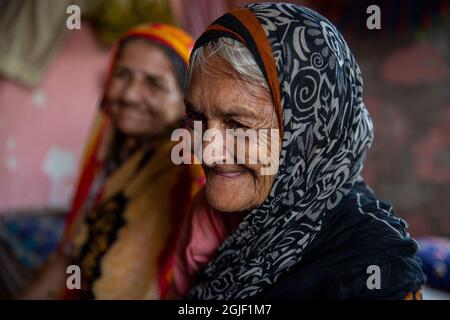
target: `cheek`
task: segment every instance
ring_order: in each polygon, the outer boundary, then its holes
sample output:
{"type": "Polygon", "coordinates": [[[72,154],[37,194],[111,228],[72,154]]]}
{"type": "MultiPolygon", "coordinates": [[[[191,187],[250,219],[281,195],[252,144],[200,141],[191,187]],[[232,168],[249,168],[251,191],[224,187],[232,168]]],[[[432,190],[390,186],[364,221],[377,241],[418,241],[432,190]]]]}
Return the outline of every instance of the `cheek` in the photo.
{"type": "Polygon", "coordinates": [[[266,175],[257,175],[255,181],[255,189],[256,193],[255,206],[258,206],[262,204],[269,195],[270,192],[273,184],[274,178],[274,176],[266,175]]]}
{"type": "Polygon", "coordinates": [[[254,191],[254,206],[259,206],[268,196],[272,187],[273,183],[275,179],[276,172],[274,168],[267,164],[263,164],[259,161],[261,156],[259,154],[256,164],[247,163],[245,166],[252,171],[252,176],[251,174],[253,184],[252,188],[254,191]]]}
{"type": "MultiPolygon", "coordinates": [[[[248,156],[246,160],[247,167],[253,171],[256,177],[256,179],[261,184],[268,184],[271,186],[278,171],[279,167],[280,154],[279,135],[277,131],[275,134],[259,134],[257,140],[253,143],[249,143],[248,156]]],[[[266,189],[269,187],[263,187],[266,189]]]]}
{"type": "Polygon", "coordinates": [[[152,114],[158,118],[158,120],[166,124],[171,122],[181,117],[182,116],[181,99],[178,95],[164,95],[148,95],[146,99],[146,104],[153,110],[152,114]]]}
{"type": "Polygon", "coordinates": [[[164,107],[164,108],[161,109],[160,114],[161,116],[164,120],[167,123],[171,122],[175,120],[179,117],[182,115],[180,114],[178,106],[174,103],[166,103],[164,107]]]}
{"type": "Polygon", "coordinates": [[[118,99],[121,95],[123,91],[124,85],[124,81],[123,81],[119,79],[115,79],[113,78],[110,83],[109,86],[107,94],[108,99],[113,100],[114,100],[118,99]]]}

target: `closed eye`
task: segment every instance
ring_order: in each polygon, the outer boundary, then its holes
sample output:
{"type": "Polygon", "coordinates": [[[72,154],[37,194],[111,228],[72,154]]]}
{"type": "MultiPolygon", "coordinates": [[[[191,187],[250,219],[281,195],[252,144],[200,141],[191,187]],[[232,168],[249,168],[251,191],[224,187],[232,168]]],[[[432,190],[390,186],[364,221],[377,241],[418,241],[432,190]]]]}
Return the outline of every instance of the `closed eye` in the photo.
{"type": "Polygon", "coordinates": [[[186,109],[186,123],[188,127],[193,128],[194,128],[194,122],[197,121],[201,121],[203,124],[206,120],[206,119],[204,115],[194,110],[189,106],[187,104],[186,109]]]}
{"type": "Polygon", "coordinates": [[[238,129],[245,129],[243,130],[249,129],[249,127],[234,119],[228,119],[227,122],[227,127],[229,128],[238,129]]]}
{"type": "Polygon", "coordinates": [[[132,76],[132,74],[130,70],[126,68],[122,67],[118,66],[120,67],[115,68],[115,69],[113,72],[113,77],[123,79],[130,79],[132,76]]]}

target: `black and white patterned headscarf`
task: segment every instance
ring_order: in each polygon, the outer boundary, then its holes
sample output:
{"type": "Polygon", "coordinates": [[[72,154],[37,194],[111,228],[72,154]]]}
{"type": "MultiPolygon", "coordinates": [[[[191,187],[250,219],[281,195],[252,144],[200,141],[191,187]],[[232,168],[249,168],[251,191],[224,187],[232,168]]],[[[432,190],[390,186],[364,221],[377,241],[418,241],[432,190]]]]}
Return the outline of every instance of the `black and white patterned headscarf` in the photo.
{"type": "Polygon", "coordinates": [[[283,139],[279,170],[269,196],[262,205],[252,210],[238,227],[219,248],[214,258],[201,273],[199,285],[192,290],[189,297],[199,299],[240,299],[254,296],[271,284],[301,261],[305,250],[322,230],[323,219],[331,209],[335,208],[360,176],[365,158],[373,138],[373,128],[371,119],[363,102],[363,83],[360,69],[342,36],[328,20],[312,10],[292,4],[276,3],[264,3],[233,10],[213,23],[198,40],[194,49],[221,36],[232,37],[244,43],[252,53],[264,73],[269,84],[276,82],[278,88],[272,85],[271,89],[275,104],[279,103],[282,114],[283,139]],[[275,78],[269,67],[271,62],[276,68],[275,78]],[[272,61],[266,61],[269,51],[272,61]],[[261,42],[261,33],[265,39],[261,42]]]}

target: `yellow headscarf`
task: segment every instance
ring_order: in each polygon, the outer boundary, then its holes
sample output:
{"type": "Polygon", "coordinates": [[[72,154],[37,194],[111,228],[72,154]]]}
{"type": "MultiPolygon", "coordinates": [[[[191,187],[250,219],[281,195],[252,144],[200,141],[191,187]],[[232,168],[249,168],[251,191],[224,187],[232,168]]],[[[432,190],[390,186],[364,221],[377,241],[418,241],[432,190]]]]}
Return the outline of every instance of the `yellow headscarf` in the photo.
{"type": "MultiPolygon", "coordinates": [[[[65,235],[65,239],[71,238],[73,223],[79,211],[89,192],[90,187],[96,175],[101,164],[104,160],[103,157],[105,153],[100,150],[104,145],[107,131],[110,126],[110,117],[107,111],[100,107],[93,124],[83,156],[78,184],[72,204],[67,220],[67,226],[65,235]]],[[[113,49],[113,53],[104,90],[105,93],[109,87],[111,76],[117,60],[117,53],[120,42],[132,37],[138,37],[159,43],[174,51],[187,66],[189,61],[189,56],[193,46],[193,39],[186,33],[182,30],[174,26],[160,23],[153,23],[140,25],[130,30],[122,37],[117,41],[113,49]]]]}

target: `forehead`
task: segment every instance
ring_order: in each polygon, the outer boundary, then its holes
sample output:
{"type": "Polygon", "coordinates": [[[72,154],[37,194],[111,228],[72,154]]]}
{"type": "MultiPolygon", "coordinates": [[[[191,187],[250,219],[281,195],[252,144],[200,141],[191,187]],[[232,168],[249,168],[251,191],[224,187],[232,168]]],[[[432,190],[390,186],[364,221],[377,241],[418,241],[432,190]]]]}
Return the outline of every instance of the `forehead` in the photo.
{"type": "Polygon", "coordinates": [[[125,67],[135,70],[144,71],[155,73],[163,74],[172,72],[172,66],[169,58],[163,50],[158,45],[154,44],[147,40],[143,39],[131,39],[123,45],[119,53],[116,66],[125,67]]]}
{"type": "Polygon", "coordinates": [[[190,80],[186,92],[186,101],[200,111],[215,113],[236,113],[240,111],[253,114],[257,117],[272,111],[273,107],[271,95],[262,85],[255,84],[243,79],[239,75],[227,61],[219,56],[215,55],[207,58],[207,63],[192,70],[190,80]]]}

